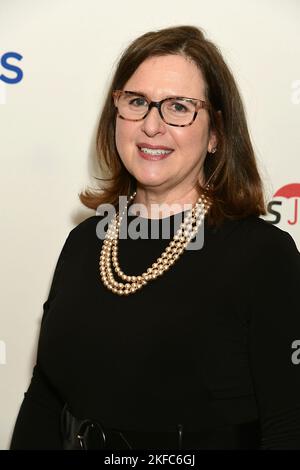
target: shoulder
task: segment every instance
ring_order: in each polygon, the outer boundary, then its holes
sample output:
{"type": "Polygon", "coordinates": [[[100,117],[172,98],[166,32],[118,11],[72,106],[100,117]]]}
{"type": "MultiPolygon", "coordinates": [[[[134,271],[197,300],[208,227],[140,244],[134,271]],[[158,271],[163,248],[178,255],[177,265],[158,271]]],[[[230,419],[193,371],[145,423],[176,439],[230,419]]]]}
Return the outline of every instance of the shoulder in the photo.
{"type": "Polygon", "coordinates": [[[69,233],[66,242],[68,248],[76,247],[80,245],[89,244],[99,241],[99,236],[97,236],[97,226],[99,222],[102,218],[102,216],[95,215],[87,218],[75,226],[69,233]]]}
{"type": "Polygon", "coordinates": [[[87,218],[74,227],[69,233],[73,235],[71,236],[78,236],[83,235],[89,233],[94,230],[97,225],[97,224],[101,218],[101,216],[95,215],[87,218]]]}
{"type": "Polygon", "coordinates": [[[215,232],[211,232],[209,240],[213,239],[216,243],[211,246],[215,249],[218,248],[218,252],[223,254],[227,259],[229,263],[243,264],[248,269],[261,270],[262,272],[275,270],[284,271],[286,268],[300,274],[300,255],[295,242],[291,235],[287,232],[257,216],[249,216],[244,218],[236,220],[232,220],[226,219],[219,229],[215,232]]]}
{"type": "Polygon", "coordinates": [[[247,298],[257,299],[259,305],[263,302],[270,302],[270,298],[290,298],[291,303],[298,294],[300,282],[300,254],[291,235],[287,232],[257,216],[251,216],[233,221],[227,219],[222,227],[227,236],[222,236],[221,250],[217,253],[226,260],[225,267],[232,272],[232,276],[241,292],[247,298]]]}
{"type": "Polygon", "coordinates": [[[241,224],[243,229],[244,235],[248,239],[251,246],[259,250],[263,250],[267,252],[277,251],[290,252],[300,255],[293,237],[289,233],[259,217],[255,216],[251,216],[244,219],[241,224]]]}
{"type": "Polygon", "coordinates": [[[258,217],[249,217],[243,221],[244,245],[243,253],[246,258],[248,266],[253,268],[257,280],[261,279],[265,282],[267,278],[271,281],[277,278],[281,280],[285,278],[286,282],[291,279],[293,284],[297,284],[300,280],[300,254],[297,248],[295,241],[289,233],[258,217]]]}
{"type": "Polygon", "coordinates": [[[249,216],[247,217],[233,220],[228,218],[224,220],[221,226],[217,228],[209,229],[209,233],[221,240],[226,240],[229,244],[230,240],[235,247],[241,245],[251,250],[251,247],[262,248],[279,248],[293,247],[297,250],[295,242],[292,237],[288,232],[283,230],[258,216],[249,216]]]}

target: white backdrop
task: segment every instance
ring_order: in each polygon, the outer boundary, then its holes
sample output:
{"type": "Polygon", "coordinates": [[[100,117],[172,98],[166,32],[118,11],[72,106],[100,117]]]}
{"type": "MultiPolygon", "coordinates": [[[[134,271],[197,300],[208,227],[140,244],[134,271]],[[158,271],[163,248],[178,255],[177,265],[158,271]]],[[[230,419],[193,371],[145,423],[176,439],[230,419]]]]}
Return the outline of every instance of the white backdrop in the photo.
{"type": "Polygon", "coordinates": [[[25,391],[29,383],[35,356],[43,303],[46,299],[59,253],[70,229],[95,212],[83,208],[77,196],[78,192],[93,181],[92,176],[97,174],[93,161],[95,132],[101,106],[114,65],[122,50],[137,36],[149,30],[180,24],[192,24],[203,28],[209,37],[219,45],[239,84],[246,108],[251,134],[265,185],[270,212],[266,218],[291,233],[300,248],[300,166],[299,159],[300,137],[300,0],[218,0],[150,1],[132,0],[108,2],[97,0],[0,0],[0,86],[1,200],[1,255],[0,274],[1,294],[0,317],[0,448],[7,448],[17,413],[25,391]]]}

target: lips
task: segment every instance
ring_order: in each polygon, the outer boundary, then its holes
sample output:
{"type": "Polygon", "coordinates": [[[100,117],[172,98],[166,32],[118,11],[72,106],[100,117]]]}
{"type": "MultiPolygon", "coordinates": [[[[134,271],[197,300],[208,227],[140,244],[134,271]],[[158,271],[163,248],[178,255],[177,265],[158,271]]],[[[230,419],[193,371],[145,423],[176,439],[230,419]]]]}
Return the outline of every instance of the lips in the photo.
{"type": "Polygon", "coordinates": [[[169,150],[173,151],[174,149],[167,147],[163,145],[154,145],[147,143],[141,142],[143,143],[138,143],[137,145],[140,149],[143,148],[156,149],[169,150]]]}
{"type": "Polygon", "coordinates": [[[168,157],[173,151],[174,150],[170,148],[162,145],[154,145],[143,143],[141,143],[137,145],[139,155],[146,160],[155,161],[164,159],[168,157]]]}

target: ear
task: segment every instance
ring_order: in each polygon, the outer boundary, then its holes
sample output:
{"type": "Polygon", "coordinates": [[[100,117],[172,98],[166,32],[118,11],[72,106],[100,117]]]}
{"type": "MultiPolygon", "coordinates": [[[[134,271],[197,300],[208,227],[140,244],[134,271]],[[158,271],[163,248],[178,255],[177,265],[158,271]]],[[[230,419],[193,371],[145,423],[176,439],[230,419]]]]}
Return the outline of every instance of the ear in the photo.
{"type": "MultiPolygon", "coordinates": [[[[215,130],[211,129],[210,132],[209,137],[208,148],[208,152],[212,154],[212,150],[216,149],[218,145],[218,143],[217,134],[215,130]]],[[[222,115],[221,111],[217,111],[217,118],[218,120],[222,120],[222,115]]]]}
{"type": "Polygon", "coordinates": [[[217,138],[215,131],[211,130],[210,133],[208,145],[208,149],[207,149],[209,153],[213,153],[212,150],[217,148],[218,141],[217,138]]]}

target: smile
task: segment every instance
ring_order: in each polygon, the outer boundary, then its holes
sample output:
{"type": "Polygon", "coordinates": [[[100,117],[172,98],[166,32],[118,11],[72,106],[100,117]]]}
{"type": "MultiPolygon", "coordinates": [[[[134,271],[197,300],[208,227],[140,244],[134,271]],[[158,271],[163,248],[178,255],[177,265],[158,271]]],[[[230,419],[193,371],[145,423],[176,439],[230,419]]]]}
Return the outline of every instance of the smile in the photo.
{"type": "Polygon", "coordinates": [[[139,155],[146,160],[148,160],[155,161],[164,159],[168,157],[173,151],[173,149],[163,148],[158,147],[154,148],[145,146],[141,146],[137,146],[139,153],[139,155]]]}
{"type": "Polygon", "coordinates": [[[164,155],[168,154],[172,152],[172,150],[156,149],[149,148],[143,147],[139,149],[144,153],[152,155],[164,155]]]}

